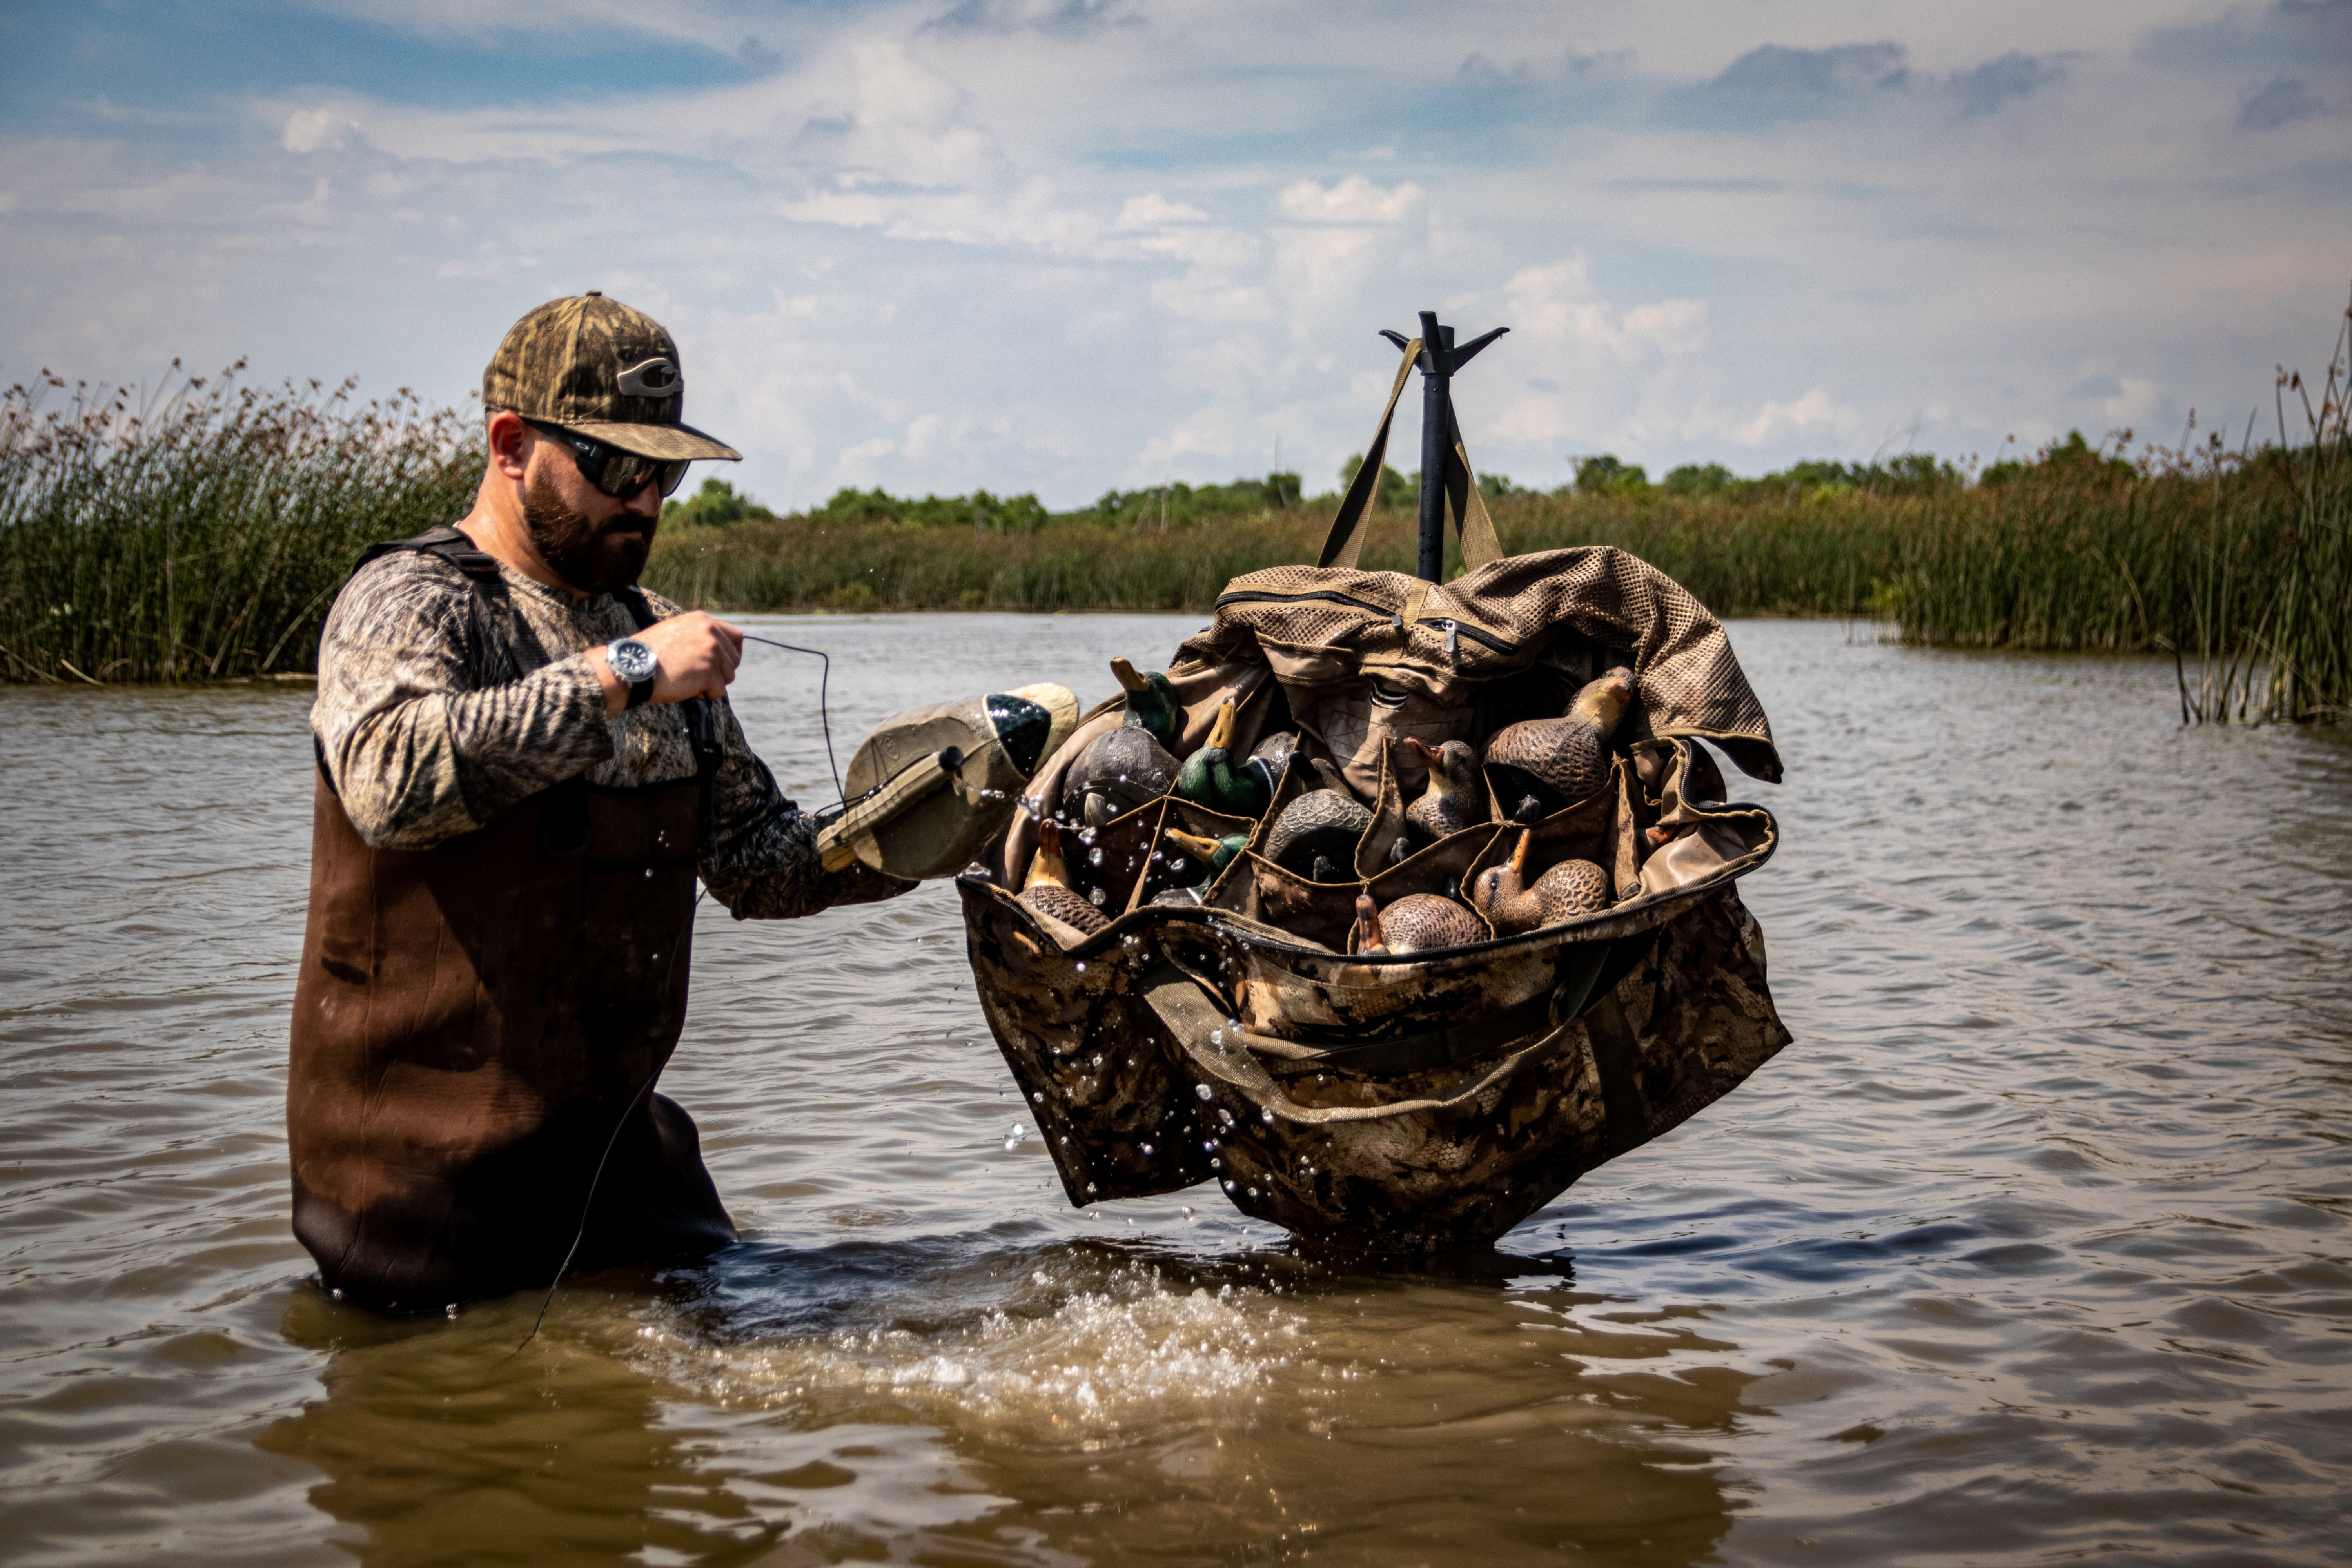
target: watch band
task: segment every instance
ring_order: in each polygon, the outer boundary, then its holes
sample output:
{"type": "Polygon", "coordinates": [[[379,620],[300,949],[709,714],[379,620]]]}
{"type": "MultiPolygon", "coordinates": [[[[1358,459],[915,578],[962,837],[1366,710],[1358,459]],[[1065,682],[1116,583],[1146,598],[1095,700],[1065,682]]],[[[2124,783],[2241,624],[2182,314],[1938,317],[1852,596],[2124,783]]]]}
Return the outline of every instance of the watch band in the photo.
{"type": "Polygon", "coordinates": [[[649,677],[630,685],[626,709],[633,709],[648,701],[653,694],[656,682],[655,678],[649,677]]]}

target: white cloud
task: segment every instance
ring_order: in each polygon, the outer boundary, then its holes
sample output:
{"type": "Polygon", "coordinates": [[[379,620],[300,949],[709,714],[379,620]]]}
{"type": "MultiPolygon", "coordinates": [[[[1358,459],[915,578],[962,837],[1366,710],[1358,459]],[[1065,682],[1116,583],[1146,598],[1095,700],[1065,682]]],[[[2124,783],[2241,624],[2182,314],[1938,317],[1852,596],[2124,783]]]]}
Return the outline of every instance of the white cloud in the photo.
{"type": "Polygon", "coordinates": [[[1862,430],[1863,419],[1857,411],[1839,405],[1826,390],[1816,386],[1790,403],[1766,402],[1754,416],[1730,430],[1731,438],[1739,445],[1753,449],[1801,437],[1831,437],[1849,442],[1862,430]]]}
{"type": "Polygon", "coordinates": [[[1391,225],[1404,222],[1423,203],[1422,188],[1409,180],[1385,190],[1360,174],[1349,174],[1327,189],[1307,179],[1285,186],[1277,199],[1282,215],[1295,222],[1363,225],[1391,225]]]}
{"type": "Polygon", "coordinates": [[[1210,221],[1208,214],[1193,206],[1170,201],[1157,191],[1129,199],[1122,206],[1117,226],[1122,229],[1157,228],[1173,225],[1204,224],[1210,221]]]}
{"type": "Polygon", "coordinates": [[[294,111],[286,119],[281,134],[281,144],[288,152],[299,154],[342,148],[362,133],[356,121],[330,109],[317,108],[294,111]]]}

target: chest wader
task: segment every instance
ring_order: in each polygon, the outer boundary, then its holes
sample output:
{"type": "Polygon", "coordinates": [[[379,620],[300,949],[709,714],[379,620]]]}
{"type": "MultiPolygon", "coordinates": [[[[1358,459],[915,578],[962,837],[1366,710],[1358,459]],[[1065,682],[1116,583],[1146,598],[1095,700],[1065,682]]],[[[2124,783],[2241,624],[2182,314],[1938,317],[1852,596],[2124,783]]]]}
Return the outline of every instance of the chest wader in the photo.
{"type": "MultiPolygon", "coordinates": [[[[594,1185],[576,1268],[656,1262],[702,1255],[736,1237],[700,1157],[695,1124],[675,1102],[650,1091],[679,1037],[687,1007],[698,847],[705,838],[719,744],[707,701],[689,706],[696,777],[637,788],[595,787],[574,776],[519,803],[475,831],[419,852],[370,848],[352,825],[321,758],[316,783],[311,897],[292,1020],[287,1113],[297,1236],[319,1264],[322,1284],[373,1306],[410,1311],[547,1283],[563,1262],[594,1185]]],[[[503,594],[495,563],[451,528],[371,551],[426,550],[467,572],[478,603],[503,594]]],[[[655,618],[639,593],[622,595],[641,629],[655,618]]]]}

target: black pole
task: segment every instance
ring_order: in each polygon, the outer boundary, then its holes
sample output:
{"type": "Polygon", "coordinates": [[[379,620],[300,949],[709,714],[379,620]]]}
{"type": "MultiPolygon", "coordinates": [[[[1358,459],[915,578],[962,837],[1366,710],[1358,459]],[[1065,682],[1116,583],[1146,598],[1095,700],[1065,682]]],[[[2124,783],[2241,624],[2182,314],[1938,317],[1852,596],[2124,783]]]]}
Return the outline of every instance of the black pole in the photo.
{"type": "Polygon", "coordinates": [[[1449,457],[1450,384],[1454,328],[1440,326],[1433,311],[1420,312],[1424,347],[1419,362],[1424,376],[1416,575],[1431,583],[1441,582],[1444,543],[1445,475],[1449,457]]]}
{"type": "MultiPolygon", "coordinates": [[[[1452,462],[1450,376],[1508,328],[1497,328],[1456,351],[1454,328],[1439,324],[1435,311],[1422,311],[1420,336],[1423,347],[1416,362],[1424,377],[1416,575],[1432,583],[1442,581],[1447,481],[1452,462]]],[[[1393,331],[1381,334],[1402,349],[1408,341],[1393,331]]]]}

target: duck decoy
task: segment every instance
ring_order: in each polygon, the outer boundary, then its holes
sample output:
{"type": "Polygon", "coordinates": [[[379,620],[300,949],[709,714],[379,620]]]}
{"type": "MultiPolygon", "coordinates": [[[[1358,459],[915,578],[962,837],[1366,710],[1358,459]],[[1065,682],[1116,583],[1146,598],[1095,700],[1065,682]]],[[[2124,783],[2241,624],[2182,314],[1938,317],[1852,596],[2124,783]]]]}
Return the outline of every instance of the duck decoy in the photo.
{"type": "Polygon", "coordinates": [[[1507,817],[1525,824],[1588,797],[1607,784],[1610,763],[1609,742],[1633,695],[1636,680],[1631,669],[1619,666],[1580,689],[1565,715],[1559,719],[1521,721],[1500,731],[1488,741],[1484,760],[1507,817]]]}
{"type": "Polygon", "coordinates": [[[1336,768],[1323,758],[1313,763],[1323,784],[1297,796],[1281,812],[1265,839],[1265,857],[1288,870],[1315,881],[1339,881],[1349,879],[1356,844],[1371,822],[1371,813],[1345,787],[1336,768]]]}
{"type": "Polygon", "coordinates": [[[1546,870],[1530,884],[1528,876],[1534,833],[1524,830],[1509,861],[1481,871],[1474,885],[1471,901],[1500,934],[1513,934],[1536,930],[1611,908],[1611,878],[1597,863],[1579,858],[1565,859],[1546,870]]]}
{"type": "Polygon", "coordinates": [[[1018,900],[1090,936],[1108,925],[1108,918],[1086,896],[1072,889],[1064,853],[1064,826],[1050,817],[1039,823],[1039,843],[1018,900]]]}
{"type": "Polygon", "coordinates": [[[1247,835],[1237,834],[1218,837],[1195,835],[1171,827],[1163,831],[1162,839],[1179,853],[1171,854],[1168,862],[1170,879],[1195,885],[1212,882],[1247,844],[1247,835]]]}
{"type": "Polygon", "coordinates": [[[1486,940],[1490,933],[1476,915],[1457,901],[1436,894],[1418,893],[1402,897],[1383,908],[1368,893],[1359,895],[1356,901],[1357,920],[1349,933],[1348,947],[1349,952],[1385,952],[1406,953],[1455,947],[1486,940]]]}
{"type": "Polygon", "coordinates": [[[1181,736],[1185,714],[1177,702],[1170,680],[1164,672],[1138,673],[1131,662],[1122,657],[1110,659],[1110,668],[1125,692],[1125,717],[1122,723],[1144,728],[1162,747],[1173,748],[1181,736]]]}
{"type": "Polygon", "coordinates": [[[1398,859],[1451,835],[1486,821],[1485,784],[1476,752],[1465,742],[1455,739],[1433,747],[1415,738],[1406,737],[1403,742],[1428,767],[1428,784],[1424,793],[1404,810],[1408,832],[1399,837],[1398,859]]]}
{"type": "Polygon", "coordinates": [[[1224,815],[1254,818],[1263,814],[1270,801],[1278,771],[1254,755],[1237,769],[1233,764],[1230,749],[1237,709],[1234,701],[1223,702],[1205,742],[1182,763],[1173,791],[1181,797],[1224,815]]]}

